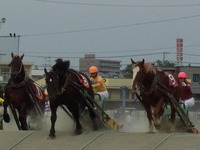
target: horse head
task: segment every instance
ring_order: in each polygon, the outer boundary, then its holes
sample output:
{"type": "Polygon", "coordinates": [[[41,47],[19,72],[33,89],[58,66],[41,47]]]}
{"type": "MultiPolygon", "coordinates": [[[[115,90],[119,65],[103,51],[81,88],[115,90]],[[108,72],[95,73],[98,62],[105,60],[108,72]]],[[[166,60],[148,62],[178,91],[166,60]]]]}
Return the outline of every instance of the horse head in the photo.
{"type": "Polygon", "coordinates": [[[131,58],[132,64],[133,77],[132,80],[133,78],[132,83],[132,91],[135,92],[139,90],[139,83],[140,83],[145,79],[143,79],[144,77],[142,73],[144,68],[144,59],[141,61],[136,62],[132,59],[131,58]]]}
{"type": "Polygon", "coordinates": [[[132,59],[131,58],[132,64],[133,77],[132,80],[133,78],[132,85],[132,91],[135,92],[139,90],[145,90],[142,88],[150,88],[151,85],[154,77],[155,77],[156,73],[156,71],[154,65],[150,63],[145,62],[144,58],[142,61],[138,61],[136,62],[132,59]]]}
{"type": "Polygon", "coordinates": [[[59,78],[57,74],[53,71],[49,71],[49,73],[45,67],[44,69],[45,75],[45,79],[47,87],[48,95],[50,100],[54,100],[58,94],[59,92],[59,87],[58,89],[59,83],[59,78]]]}
{"type": "Polygon", "coordinates": [[[15,55],[12,53],[11,52],[11,57],[12,59],[9,65],[10,69],[10,70],[11,77],[13,80],[18,78],[20,80],[18,81],[23,80],[24,80],[25,76],[24,66],[22,61],[24,56],[24,54],[20,56],[19,55],[15,55]]]}

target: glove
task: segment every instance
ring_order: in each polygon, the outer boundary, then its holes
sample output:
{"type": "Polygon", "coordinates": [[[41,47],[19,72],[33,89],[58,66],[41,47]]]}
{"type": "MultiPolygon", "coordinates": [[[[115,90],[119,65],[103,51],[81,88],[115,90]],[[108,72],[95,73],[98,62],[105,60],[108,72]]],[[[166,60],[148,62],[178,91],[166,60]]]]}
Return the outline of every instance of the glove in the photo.
{"type": "Polygon", "coordinates": [[[185,84],[187,83],[183,82],[180,84],[185,87],[187,85],[185,84]]]}

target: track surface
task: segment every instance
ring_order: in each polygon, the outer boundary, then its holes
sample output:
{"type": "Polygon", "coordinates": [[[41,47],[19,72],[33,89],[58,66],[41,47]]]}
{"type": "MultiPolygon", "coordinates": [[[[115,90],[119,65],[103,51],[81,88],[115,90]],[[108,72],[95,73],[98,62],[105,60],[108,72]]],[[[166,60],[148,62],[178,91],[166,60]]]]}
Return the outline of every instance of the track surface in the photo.
{"type": "MultiPolygon", "coordinates": [[[[119,132],[108,129],[102,128],[97,131],[93,131],[90,125],[90,119],[82,119],[82,123],[84,130],[83,134],[78,136],[73,136],[74,125],[73,121],[61,110],[58,111],[58,117],[56,125],[56,139],[49,139],[48,136],[50,127],[50,123],[49,116],[43,122],[43,126],[40,130],[28,131],[18,131],[15,124],[15,123],[12,117],[12,121],[8,124],[4,123],[4,130],[0,132],[0,139],[1,143],[0,148],[2,150],[67,150],[132,150],[196,150],[200,150],[200,134],[186,133],[187,132],[181,133],[176,132],[174,133],[159,133],[155,131],[155,134],[151,134],[147,133],[148,126],[144,111],[137,112],[127,113],[120,117],[123,118],[119,122],[123,123],[123,127],[119,132]]],[[[199,130],[199,126],[200,122],[197,112],[191,112],[190,117],[196,128],[199,130]]],[[[114,113],[108,112],[112,118],[113,114],[114,113]]]]}

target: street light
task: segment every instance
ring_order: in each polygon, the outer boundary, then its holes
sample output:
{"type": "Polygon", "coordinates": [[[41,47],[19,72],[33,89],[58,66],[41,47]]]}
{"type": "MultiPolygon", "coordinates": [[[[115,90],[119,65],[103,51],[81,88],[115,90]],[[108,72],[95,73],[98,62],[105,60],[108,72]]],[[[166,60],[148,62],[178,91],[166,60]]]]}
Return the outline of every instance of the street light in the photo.
{"type": "Polygon", "coordinates": [[[6,18],[2,17],[4,18],[1,18],[0,25],[0,29],[1,27],[1,23],[5,23],[6,22],[6,18]]]}

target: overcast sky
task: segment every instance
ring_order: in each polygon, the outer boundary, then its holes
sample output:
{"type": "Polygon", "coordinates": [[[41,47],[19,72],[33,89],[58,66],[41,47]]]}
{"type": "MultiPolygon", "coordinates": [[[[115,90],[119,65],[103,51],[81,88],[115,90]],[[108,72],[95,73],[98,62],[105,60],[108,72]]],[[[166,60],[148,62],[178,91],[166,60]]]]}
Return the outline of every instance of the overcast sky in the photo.
{"type": "Polygon", "coordinates": [[[183,38],[184,43],[183,52],[183,60],[186,66],[189,62],[193,65],[200,65],[200,4],[199,0],[128,0],[0,0],[0,18],[5,17],[7,22],[1,25],[0,36],[8,36],[10,32],[20,36],[20,54],[25,53],[25,61],[35,61],[37,65],[41,66],[46,63],[48,64],[49,56],[52,63],[58,57],[71,60],[71,68],[78,69],[79,62],[79,58],[84,56],[87,53],[94,53],[98,59],[105,59],[120,60],[123,68],[130,63],[130,58],[137,60],[145,59],[147,61],[163,60],[163,54],[167,52],[165,59],[176,62],[176,38],[183,38]]]}

